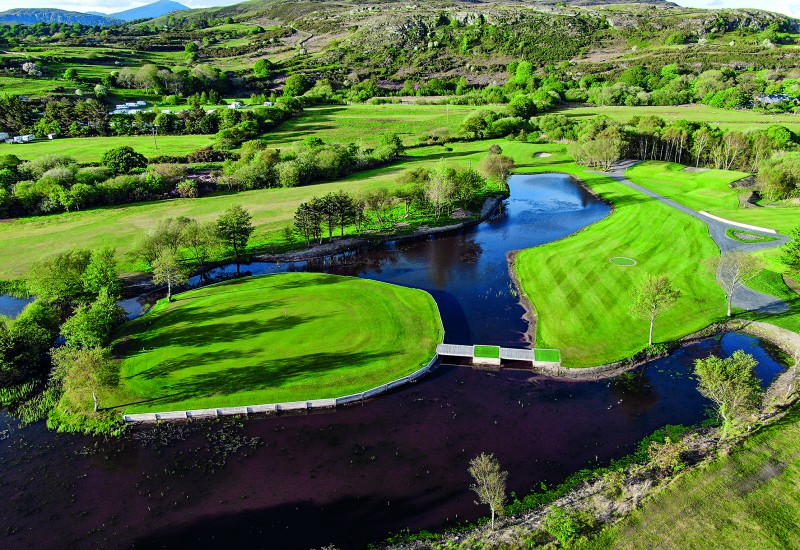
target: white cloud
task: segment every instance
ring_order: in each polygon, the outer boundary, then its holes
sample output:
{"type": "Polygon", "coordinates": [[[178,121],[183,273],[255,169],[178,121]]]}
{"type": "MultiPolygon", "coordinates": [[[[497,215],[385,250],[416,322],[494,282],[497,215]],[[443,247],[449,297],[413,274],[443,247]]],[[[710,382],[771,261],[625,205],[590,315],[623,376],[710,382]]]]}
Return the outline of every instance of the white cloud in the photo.
{"type": "Polygon", "coordinates": [[[772,0],[765,6],[765,2],[757,0],[673,0],[677,4],[687,7],[710,8],[749,8],[762,9],[779,13],[795,17],[800,17],[800,2],[797,0],[772,0]]]}
{"type": "MultiPolygon", "coordinates": [[[[146,5],[156,0],[141,0],[137,1],[123,0],[83,0],[78,3],[73,0],[24,0],[0,0],[0,11],[18,8],[52,8],[70,11],[77,11],[84,12],[93,11],[107,13],[117,12],[146,5]]],[[[235,4],[238,0],[174,0],[191,8],[197,8],[235,4]]]]}

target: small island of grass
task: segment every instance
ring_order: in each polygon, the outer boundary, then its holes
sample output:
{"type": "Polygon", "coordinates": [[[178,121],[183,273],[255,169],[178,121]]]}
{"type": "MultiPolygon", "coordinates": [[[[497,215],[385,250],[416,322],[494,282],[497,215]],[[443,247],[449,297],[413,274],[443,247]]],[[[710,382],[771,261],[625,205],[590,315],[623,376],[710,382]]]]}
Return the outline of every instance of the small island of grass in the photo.
{"type": "Polygon", "coordinates": [[[148,314],[123,326],[115,337],[114,351],[122,360],[119,389],[104,402],[130,413],[238,406],[338,397],[367,390],[411,373],[425,365],[433,357],[443,331],[435,301],[423,291],[367,280],[323,274],[292,273],[239,279],[179,294],[174,302],[160,301],[148,314]]]}

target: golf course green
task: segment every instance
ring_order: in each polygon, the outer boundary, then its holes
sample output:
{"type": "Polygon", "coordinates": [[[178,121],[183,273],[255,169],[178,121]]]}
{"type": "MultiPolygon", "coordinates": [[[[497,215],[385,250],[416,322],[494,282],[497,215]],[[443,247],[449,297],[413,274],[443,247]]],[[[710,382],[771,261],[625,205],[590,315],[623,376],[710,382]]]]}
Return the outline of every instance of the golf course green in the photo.
{"type": "Polygon", "coordinates": [[[336,397],[360,392],[409,374],[424,366],[434,355],[443,333],[437,306],[427,292],[368,280],[323,274],[291,273],[243,278],[194,290],[176,296],[174,302],[159,301],[151,312],[123,326],[115,336],[114,351],[122,359],[119,390],[101,400],[105,406],[118,407],[128,413],[238,406],[336,397]]]}
{"type": "Polygon", "coordinates": [[[703,260],[720,254],[703,222],[675,210],[606,176],[583,169],[564,157],[551,164],[528,168],[526,172],[555,171],[573,174],[615,208],[611,215],[568,238],[518,252],[515,264],[522,290],[536,311],[536,348],[560,348],[564,367],[587,367],[608,363],[630,357],[647,345],[648,323],[630,313],[631,291],[648,274],[666,274],[683,293],[674,306],[655,321],[655,338],[657,342],[673,340],[709,325],[724,315],[724,295],[710,271],[703,266],[703,260]],[[620,266],[610,262],[611,258],[635,258],[636,265],[620,266]]]}

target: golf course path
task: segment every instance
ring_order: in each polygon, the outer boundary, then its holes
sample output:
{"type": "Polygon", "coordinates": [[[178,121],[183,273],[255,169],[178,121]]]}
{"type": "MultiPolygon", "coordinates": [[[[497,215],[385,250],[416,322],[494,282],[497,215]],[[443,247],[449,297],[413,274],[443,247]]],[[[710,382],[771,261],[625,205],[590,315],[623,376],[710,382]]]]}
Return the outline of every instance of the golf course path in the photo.
{"type": "MultiPolygon", "coordinates": [[[[634,160],[625,160],[616,164],[611,172],[605,174],[637,191],[702,221],[708,226],[710,235],[723,253],[737,249],[747,252],[752,252],[775,247],[785,244],[790,239],[786,236],[781,234],[765,234],[765,236],[773,237],[779,240],[757,243],[747,243],[734,240],[727,236],[726,230],[730,228],[737,229],[741,228],[724,222],[712,219],[690,208],[634,183],[625,177],[625,171],[639,162],[634,160]]],[[[746,310],[767,313],[785,313],[789,308],[785,302],[774,297],[754,291],[739,284],[734,295],[733,302],[735,306],[746,310]]],[[[760,232],[749,230],[755,233],[760,232]]]]}

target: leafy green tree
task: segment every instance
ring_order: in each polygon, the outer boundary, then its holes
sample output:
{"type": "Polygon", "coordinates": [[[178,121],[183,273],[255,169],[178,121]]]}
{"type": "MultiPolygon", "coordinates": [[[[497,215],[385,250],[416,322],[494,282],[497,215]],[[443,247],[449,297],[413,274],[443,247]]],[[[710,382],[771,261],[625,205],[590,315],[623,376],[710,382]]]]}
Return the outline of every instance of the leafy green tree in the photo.
{"type": "Polygon", "coordinates": [[[83,275],[91,260],[91,253],[86,250],[72,250],[57,254],[36,262],[31,266],[26,283],[28,290],[36,297],[46,302],[64,305],[80,302],[85,296],[85,291],[83,275]]]}
{"type": "Polygon", "coordinates": [[[781,249],[782,253],[780,257],[781,262],[787,267],[792,276],[796,278],[800,276],[800,226],[797,226],[789,232],[790,241],[785,244],[781,249]]]}
{"type": "Polygon", "coordinates": [[[647,320],[649,324],[649,332],[648,345],[653,345],[653,332],[656,319],[676,302],[682,294],[681,290],[674,287],[667,275],[652,275],[648,274],[632,292],[630,309],[634,316],[647,320]]]}
{"type": "Polygon", "coordinates": [[[125,320],[125,310],[118,305],[116,296],[110,294],[104,287],[99,293],[96,299],[89,305],[84,304],[78,307],[75,312],[61,327],[61,334],[65,337],[68,346],[76,348],[88,348],[101,346],[107,341],[112,330],[125,320]]]}
{"type": "Polygon", "coordinates": [[[294,225],[303,236],[308,247],[312,239],[318,238],[321,233],[322,213],[310,202],[300,203],[295,213],[294,220],[294,225]]]}
{"type": "Polygon", "coordinates": [[[269,76],[273,65],[269,60],[265,58],[261,58],[256,61],[253,67],[253,71],[254,75],[258,77],[265,78],[269,76]]]}
{"type": "Polygon", "coordinates": [[[173,301],[172,294],[173,287],[185,284],[188,280],[188,271],[181,261],[178,255],[175,251],[164,249],[153,264],[153,284],[167,284],[167,299],[169,302],[173,301]]]}
{"type": "Polygon", "coordinates": [[[506,485],[508,473],[500,470],[500,464],[493,454],[482,453],[470,461],[469,472],[475,482],[469,488],[476,493],[480,502],[489,506],[491,513],[491,526],[494,531],[495,515],[502,515],[504,511],[503,507],[506,499],[506,485]]]}
{"type": "Polygon", "coordinates": [[[288,77],[285,82],[283,90],[283,97],[295,97],[303,95],[310,87],[310,84],[305,75],[299,74],[295,74],[288,77]]]}
{"type": "Polygon", "coordinates": [[[143,168],[147,166],[147,159],[141,154],[137,152],[130,146],[123,146],[106,151],[102,156],[101,162],[106,166],[112,170],[114,174],[125,174],[136,168],[143,168]]]}
{"type": "Polygon", "coordinates": [[[694,371],[699,380],[698,389],[701,394],[711,400],[717,413],[722,421],[723,435],[727,434],[737,423],[746,419],[757,407],[761,391],[760,383],[754,371],[757,363],[753,356],[748,354],[741,350],[737,350],[731,357],[724,359],[712,355],[705,359],[696,359],[694,371]]]}
{"type": "Polygon", "coordinates": [[[79,79],[79,74],[77,69],[73,67],[68,67],[63,74],[63,78],[68,81],[77,82],[79,79]]]}
{"type": "Polygon", "coordinates": [[[166,218],[159,220],[155,227],[136,243],[131,253],[133,257],[143,259],[151,268],[156,260],[164,251],[170,251],[176,254],[183,244],[184,228],[194,220],[183,217],[177,218],[166,218]]]}
{"type": "Polygon", "coordinates": [[[486,132],[489,125],[483,115],[480,111],[474,111],[467,115],[462,123],[461,128],[462,131],[468,134],[472,134],[472,139],[476,140],[482,138],[486,132]]]}
{"type": "Polygon", "coordinates": [[[51,305],[40,300],[30,303],[14,320],[0,316],[0,386],[16,384],[34,377],[44,376],[49,369],[49,351],[58,333],[59,314],[51,305]]]}
{"type": "Polygon", "coordinates": [[[489,179],[497,182],[503,186],[507,185],[507,180],[515,166],[513,159],[507,156],[500,154],[490,154],[479,161],[478,169],[483,175],[489,179]]]}
{"type": "Polygon", "coordinates": [[[216,224],[213,222],[200,223],[192,219],[183,226],[181,233],[181,241],[193,258],[198,268],[202,268],[214,250],[219,245],[219,241],[216,229],[216,224]]]}
{"type": "Polygon", "coordinates": [[[237,276],[240,276],[240,264],[246,255],[248,242],[254,230],[251,220],[252,216],[240,205],[234,205],[224,212],[217,220],[217,233],[220,239],[233,253],[234,260],[237,267],[237,276]]]}
{"type": "Polygon", "coordinates": [[[81,348],[62,347],[53,353],[54,373],[54,379],[61,383],[63,390],[63,394],[57,408],[66,410],[73,414],[86,415],[91,406],[92,414],[97,414],[99,407],[99,391],[112,388],[119,383],[119,362],[115,360],[108,349],[99,347],[81,348]]]}
{"type": "Polygon", "coordinates": [[[120,295],[122,288],[122,283],[117,273],[117,263],[114,250],[110,248],[102,248],[91,253],[91,258],[82,276],[82,282],[86,296],[99,296],[104,288],[109,295],[116,297],[120,295]]]}

